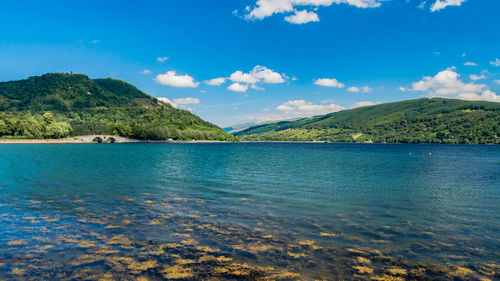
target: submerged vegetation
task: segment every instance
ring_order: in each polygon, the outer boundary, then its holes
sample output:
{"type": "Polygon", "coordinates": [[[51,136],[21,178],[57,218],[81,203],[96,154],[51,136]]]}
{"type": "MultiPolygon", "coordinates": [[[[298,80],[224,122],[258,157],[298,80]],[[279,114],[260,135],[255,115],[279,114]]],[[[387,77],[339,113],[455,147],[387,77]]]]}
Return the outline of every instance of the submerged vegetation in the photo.
{"type": "MultiPolygon", "coordinates": [[[[402,257],[453,252],[459,247],[471,255],[476,255],[487,260],[489,249],[466,248],[462,240],[435,240],[431,243],[412,243],[408,249],[397,249],[390,246],[396,235],[412,236],[422,235],[411,222],[404,226],[386,226],[381,229],[369,229],[355,222],[372,219],[365,216],[350,218],[339,214],[340,222],[358,232],[357,237],[346,234],[330,236],[321,234],[329,226],[313,225],[318,232],[312,234],[313,240],[303,240],[295,234],[285,234],[263,228],[279,229],[281,224],[264,218],[258,228],[243,225],[236,227],[223,223],[208,209],[203,208],[205,201],[185,198],[165,198],[152,200],[148,194],[144,194],[140,199],[122,198],[120,203],[128,207],[108,214],[86,211],[96,198],[89,196],[69,196],[65,199],[26,202],[22,205],[33,211],[30,217],[17,217],[7,214],[6,227],[16,229],[29,236],[35,229],[41,235],[26,239],[0,241],[0,278],[24,280],[34,276],[48,280],[261,280],[491,280],[499,278],[500,265],[486,261],[474,263],[456,262],[446,264],[418,262],[413,262],[402,257]],[[49,214],[38,214],[36,210],[58,204],[63,202],[79,210],[78,217],[49,214]],[[373,243],[374,237],[386,240],[374,244],[387,246],[375,248],[365,246],[373,243]],[[158,239],[144,238],[145,233],[161,233],[158,239]],[[148,224],[144,218],[154,218],[158,223],[148,224]],[[129,229],[140,229],[135,237],[129,229]]],[[[226,217],[233,217],[239,214],[228,212],[220,215],[226,217]]],[[[453,258],[461,260],[459,256],[453,258]]]]}
{"type": "Polygon", "coordinates": [[[0,138],[29,139],[56,138],[93,134],[111,134],[126,137],[145,140],[160,140],[168,138],[184,140],[216,140],[235,141],[235,137],[226,133],[215,125],[205,121],[185,110],[177,109],[142,92],[132,85],[120,80],[108,79],[91,79],[85,75],[58,73],[33,77],[23,80],[0,83],[0,138]]]}
{"type": "Polygon", "coordinates": [[[254,141],[314,141],[351,142],[400,143],[445,143],[496,144],[500,143],[500,103],[490,102],[478,102],[437,98],[405,101],[358,108],[294,121],[286,121],[252,127],[235,134],[243,140],[254,141]]]}

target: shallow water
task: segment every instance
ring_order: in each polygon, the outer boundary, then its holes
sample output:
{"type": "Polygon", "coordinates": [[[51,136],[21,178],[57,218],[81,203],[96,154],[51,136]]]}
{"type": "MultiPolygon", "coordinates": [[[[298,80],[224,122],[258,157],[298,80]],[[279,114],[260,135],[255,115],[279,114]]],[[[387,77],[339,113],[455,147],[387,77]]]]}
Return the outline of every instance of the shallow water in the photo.
{"type": "Polygon", "coordinates": [[[0,145],[0,279],[63,279],[114,279],[137,280],[182,279],[313,280],[358,279],[393,280],[414,279],[471,280],[500,278],[500,146],[440,145],[320,144],[241,143],[237,144],[34,144],[0,145]]]}

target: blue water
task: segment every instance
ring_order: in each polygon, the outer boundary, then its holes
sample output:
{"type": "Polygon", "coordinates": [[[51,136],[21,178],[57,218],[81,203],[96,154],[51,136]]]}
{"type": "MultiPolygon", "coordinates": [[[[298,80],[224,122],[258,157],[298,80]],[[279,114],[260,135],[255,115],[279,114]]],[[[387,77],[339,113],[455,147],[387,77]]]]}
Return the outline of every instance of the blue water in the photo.
{"type": "Polygon", "coordinates": [[[407,279],[427,278],[454,279],[500,278],[500,146],[452,145],[245,143],[224,144],[36,144],[0,145],[0,279],[39,277],[43,279],[132,279],[143,277],[150,280],[171,279],[311,279],[364,279],[388,277],[407,279]],[[401,269],[405,272],[394,272],[389,269],[401,269]]]}

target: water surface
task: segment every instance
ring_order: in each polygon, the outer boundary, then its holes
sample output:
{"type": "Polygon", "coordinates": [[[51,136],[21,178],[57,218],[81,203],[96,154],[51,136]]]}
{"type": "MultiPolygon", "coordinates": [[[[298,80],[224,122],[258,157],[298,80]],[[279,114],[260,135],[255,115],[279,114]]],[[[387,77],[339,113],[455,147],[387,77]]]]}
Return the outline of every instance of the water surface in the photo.
{"type": "Polygon", "coordinates": [[[0,145],[0,279],[116,279],[139,280],[181,279],[314,280],[356,279],[394,280],[435,278],[443,280],[499,278],[500,240],[500,146],[440,145],[241,143],[237,144],[43,144],[0,145]]]}

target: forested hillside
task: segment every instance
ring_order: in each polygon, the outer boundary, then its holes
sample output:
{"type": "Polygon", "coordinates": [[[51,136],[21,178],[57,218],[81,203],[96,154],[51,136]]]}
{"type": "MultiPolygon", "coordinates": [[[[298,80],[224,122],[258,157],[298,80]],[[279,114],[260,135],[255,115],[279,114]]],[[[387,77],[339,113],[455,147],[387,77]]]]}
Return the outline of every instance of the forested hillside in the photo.
{"type": "Polygon", "coordinates": [[[93,79],[81,74],[58,73],[32,77],[24,80],[0,83],[0,138],[32,139],[45,138],[61,138],[71,136],[94,134],[110,134],[139,139],[159,140],[168,138],[190,140],[223,140],[234,141],[235,137],[226,133],[215,125],[205,121],[185,110],[179,110],[142,92],[132,85],[120,80],[108,79],[93,79]]]}
{"type": "Polygon", "coordinates": [[[280,122],[252,127],[235,134],[243,140],[257,141],[311,141],[354,142],[401,143],[500,143],[500,103],[490,102],[456,100],[439,98],[426,98],[422,99],[397,102],[357,108],[314,117],[306,118],[291,122],[280,122]]]}

